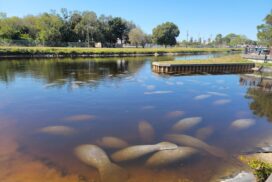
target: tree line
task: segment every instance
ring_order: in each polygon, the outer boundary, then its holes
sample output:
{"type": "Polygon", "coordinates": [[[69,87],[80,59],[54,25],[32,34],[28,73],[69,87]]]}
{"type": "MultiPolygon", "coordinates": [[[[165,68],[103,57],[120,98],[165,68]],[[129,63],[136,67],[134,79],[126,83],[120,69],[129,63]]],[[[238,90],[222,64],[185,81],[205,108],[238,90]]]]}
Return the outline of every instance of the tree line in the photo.
{"type": "MultiPolygon", "coordinates": [[[[43,13],[35,16],[33,15],[29,15],[21,18],[16,16],[12,17],[7,17],[5,13],[0,13],[0,42],[8,42],[16,40],[19,44],[30,43],[47,46],[86,46],[91,47],[95,46],[95,43],[100,42],[103,47],[116,47],[117,45],[128,44],[145,47],[148,44],[155,44],[167,46],[172,46],[177,44],[177,38],[180,33],[179,27],[170,21],[157,26],[153,30],[152,35],[146,34],[140,27],[136,26],[134,22],[119,17],[105,16],[106,15],[97,16],[95,12],[89,11],[69,11],[64,8],[59,11],[61,12],[54,11],[43,13]]],[[[196,39],[187,37],[187,39],[178,44],[182,46],[196,47],[200,46],[213,47],[225,47],[227,46],[234,47],[238,45],[251,44],[255,45],[259,44],[266,45],[272,45],[272,10],[265,18],[263,24],[257,27],[258,32],[257,36],[259,41],[252,41],[245,36],[232,33],[225,36],[221,34],[217,34],[214,39],[210,38],[207,40],[200,38],[196,39]]]]}
{"type": "Polygon", "coordinates": [[[153,29],[153,35],[149,35],[145,33],[131,21],[126,20],[122,18],[102,15],[98,17],[95,12],[89,11],[70,11],[62,8],[60,12],[53,11],[40,14],[36,16],[30,15],[21,18],[16,16],[12,17],[7,17],[5,13],[0,13],[0,39],[3,41],[16,40],[18,41],[39,42],[43,45],[48,46],[66,46],[62,44],[71,42],[84,43],[88,46],[94,46],[95,42],[100,42],[103,47],[115,47],[119,41],[120,44],[129,43],[138,46],[144,46],[150,43],[154,43],[162,45],[169,45],[171,46],[176,44],[176,38],[179,34],[179,29],[174,23],[166,22],[153,29]]]}
{"type": "Polygon", "coordinates": [[[257,41],[255,41],[251,40],[244,35],[234,34],[235,33],[231,33],[224,36],[221,34],[217,34],[214,39],[211,37],[205,40],[204,38],[199,37],[198,39],[194,39],[194,37],[190,37],[190,39],[182,41],[180,44],[181,46],[194,47],[204,47],[202,46],[211,47],[236,47],[240,45],[250,44],[257,45],[257,41]]]}

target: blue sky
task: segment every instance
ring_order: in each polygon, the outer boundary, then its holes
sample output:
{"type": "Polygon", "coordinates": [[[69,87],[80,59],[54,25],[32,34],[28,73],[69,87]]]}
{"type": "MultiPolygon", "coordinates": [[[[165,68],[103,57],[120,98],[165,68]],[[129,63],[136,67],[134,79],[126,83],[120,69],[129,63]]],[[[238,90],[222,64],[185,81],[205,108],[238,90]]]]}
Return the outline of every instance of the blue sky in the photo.
{"type": "Polygon", "coordinates": [[[256,39],[256,26],[262,23],[263,18],[269,13],[272,8],[272,0],[133,0],[50,0],[0,0],[0,12],[6,12],[8,16],[24,16],[30,14],[38,14],[42,12],[64,8],[71,10],[90,10],[94,11],[99,15],[103,14],[107,15],[120,16],[128,20],[132,20],[146,32],[151,33],[153,28],[159,24],[166,21],[171,21],[177,24],[181,31],[181,35],[179,39],[185,39],[187,30],[189,31],[189,35],[198,38],[199,36],[206,39],[211,36],[213,37],[218,33],[225,35],[231,32],[239,34],[243,34],[252,39],[256,39]]]}

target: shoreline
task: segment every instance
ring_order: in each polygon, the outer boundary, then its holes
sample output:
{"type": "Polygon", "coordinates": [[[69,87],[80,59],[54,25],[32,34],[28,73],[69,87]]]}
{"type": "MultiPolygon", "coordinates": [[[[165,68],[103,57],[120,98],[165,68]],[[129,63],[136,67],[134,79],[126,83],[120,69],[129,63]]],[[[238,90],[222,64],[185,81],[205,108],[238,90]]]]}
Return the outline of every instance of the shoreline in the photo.
{"type": "Polygon", "coordinates": [[[183,55],[212,53],[237,52],[241,52],[241,49],[217,48],[155,48],[96,48],[61,48],[53,47],[55,48],[45,47],[0,47],[0,58],[7,58],[5,59],[12,58],[97,58],[102,57],[100,58],[107,57],[132,57],[155,56],[172,56],[183,55]]]}

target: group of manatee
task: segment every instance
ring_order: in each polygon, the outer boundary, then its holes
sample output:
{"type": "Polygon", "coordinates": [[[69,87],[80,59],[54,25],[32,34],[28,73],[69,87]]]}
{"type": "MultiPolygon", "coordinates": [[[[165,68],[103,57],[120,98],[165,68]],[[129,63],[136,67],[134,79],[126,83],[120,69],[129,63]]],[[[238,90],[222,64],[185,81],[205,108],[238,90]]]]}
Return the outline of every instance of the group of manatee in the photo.
{"type": "MultiPolygon", "coordinates": [[[[149,156],[145,162],[145,166],[153,168],[167,166],[187,159],[202,152],[221,158],[226,157],[226,153],[221,149],[210,145],[198,138],[183,134],[185,131],[191,129],[202,121],[202,117],[192,117],[190,118],[186,118],[179,121],[171,128],[171,133],[164,135],[162,141],[154,144],[155,136],[155,131],[152,125],[146,121],[139,122],[138,127],[139,138],[146,144],[142,145],[138,145],[130,146],[128,142],[120,138],[112,136],[107,136],[100,138],[93,144],[85,144],[77,146],[74,151],[76,157],[82,162],[89,166],[96,168],[100,175],[101,182],[121,182],[126,181],[129,177],[128,172],[116,164],[119,163],[126,162],[135,160],[145,156],[149,156]],[[109,155],[102,149],[111,149],[116,151],[109,155]]],[[[199,129],[196,133],[196,136],[200,135],[203,139],[208,137],[212,132],[211,127],[199,129]]]]}
{"type": "MultiPolygon", "coordinates": [[[[95,168],[99,171],[100,177],[102,182],[122,182],[128,179],[128,172],[116,164],[117,163],[132,161],[140,158],[146,156],[145,166],[154,168],[157,167],[162,167],[177,163],[199,154],[208,154],[220,158],[225,158],[227,155],[224,150],[208,144],[204,140],[208,138],[213,132],[213,127],[208,126],[199,129],[195,132],[194,137],[185,134],[186,132],[202,122],[202,117],[189,117],[180,120],[173,125],[170,129],[170,132],[162,137],[159,143],[155,143],[156,140],[154,127],[148,121],[140,121],[138,124],[138,133],[140,140],[145,144],[131,146],[127,140],[113,136],[105,136],[98,139],[92,144],[85,144],[78,146],[74,149],[75,156],[84,163],[95,168]],[[103,149],[109,149],[114,152],[109,155],[103,149]]],[[[71,135],[77,132],[76,130],[70,127],[64,126],[51,126],[40,129],[40,132],[53,134],[56,135],[71,135]]],[[[250,119],[240,119],[232,122],[229,128],[234,128],[239,130],[247,128],[255,124],[255,121],[250,119]]],[[[78,116],[69,117],[64,120],[68,121],[72,121],[76,120],[81,121],[89,120],[94,118],[94,116],[88,115],[80,115],[78,116]]],[[[182,116],[184,112],[178,111],[167,113],[167,117],[173,118],[182,116]]]]}

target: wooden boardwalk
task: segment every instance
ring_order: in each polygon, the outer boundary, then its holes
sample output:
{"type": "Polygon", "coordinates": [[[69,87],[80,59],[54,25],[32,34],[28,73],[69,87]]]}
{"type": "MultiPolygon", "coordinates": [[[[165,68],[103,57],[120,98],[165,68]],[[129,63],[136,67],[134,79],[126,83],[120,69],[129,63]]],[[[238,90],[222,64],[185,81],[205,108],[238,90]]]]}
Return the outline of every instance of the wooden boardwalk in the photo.
{"type": "Polygon", "coordinates": [[[249,73],[253,72],[253,68],[255,67],[255,63],[227,63],[207,64],[172,64],[156,62],[152,62],[152,71],[161,74],[212,74],[218,74],[239,73],[249,73]]]}
{"type": "MultiPolygon", "coordinates": [[[[260,61],[264,61],[265,59],[265,55],[251,54],[244,54],[242,57],[246,59],[256,60],[260,61]]],[[[271,55],[267,55],[267,61],[272,61],[272,56],[271,55]]]]}

